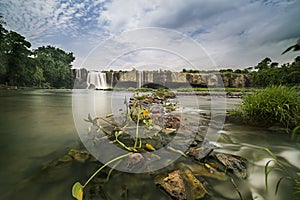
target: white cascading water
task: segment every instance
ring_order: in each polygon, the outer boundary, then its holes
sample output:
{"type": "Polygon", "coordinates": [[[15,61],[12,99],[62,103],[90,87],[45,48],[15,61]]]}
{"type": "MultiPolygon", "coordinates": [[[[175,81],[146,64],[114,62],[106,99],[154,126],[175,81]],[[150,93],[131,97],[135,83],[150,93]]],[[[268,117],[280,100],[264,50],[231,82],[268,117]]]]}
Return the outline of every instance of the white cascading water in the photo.
{"type": "Polygon", "coordinates": [[[81,71],[81,69],[77,69],[75,70],[76,72],[76,77],[74,78],[81,79],[82,78],[81,71]]]}
{"type": "Polygon", "coordinates": [[[143,83],[143,71],[138,71],[138,83],[137,87],[140,88],[142,87],[143,83]]]}
{"type": "Polygon", "coordinates": [[[111,79],[110,88],[113,88],[113,84],[114,72],[112,72],[111,75],[111,79]]]}
{"type": "Polygon", "coordinates": [[[106,73],[99,72],[93,71],[89,71],[87,76],[87,80],[88,88],[92,85],[96,86],[95,87],[95,89],[106,89],[108,88],[106,80],[106,73]]]}

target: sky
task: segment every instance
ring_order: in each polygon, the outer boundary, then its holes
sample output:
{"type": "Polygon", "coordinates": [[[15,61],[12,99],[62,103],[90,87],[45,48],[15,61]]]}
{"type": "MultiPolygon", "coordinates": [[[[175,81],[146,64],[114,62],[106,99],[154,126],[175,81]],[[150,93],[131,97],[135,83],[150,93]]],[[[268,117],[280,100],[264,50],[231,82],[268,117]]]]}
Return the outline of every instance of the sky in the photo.
{"type": "Polygon", "coordinates": [[[108,68],[113,68],[117,66],[143,68],[151,69],[151,65],[165,69],[165,67],[176,70],[183,68],[211,69],[220,68],[243,68],[254,66],[266,57],[270,57],[272,61],[281,63],[292,62],[299,53],[291,52],[281,55],[286,48],[296,43],[300,36],[300,0],[213,0],[209,1],[195,0],[84,0],[1,0],[0,5],[0,12],[6,22],[6,28],[18,32],[31,42],[33,48],[45,45],[50,45],[58,47],[68,52],[73,52],[76,58],[73,64],[75,68],[80,67],[86,67],[91,69],[108,68]]]}

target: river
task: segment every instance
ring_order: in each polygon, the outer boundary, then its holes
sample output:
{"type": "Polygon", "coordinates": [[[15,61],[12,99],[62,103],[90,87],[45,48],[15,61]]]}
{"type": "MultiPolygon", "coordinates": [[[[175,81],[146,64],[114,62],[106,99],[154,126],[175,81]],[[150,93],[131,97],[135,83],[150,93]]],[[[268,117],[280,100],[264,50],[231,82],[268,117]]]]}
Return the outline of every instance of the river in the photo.
{"type": "MultiPolygon", "coordinates": [[[[67,153],[70,149],[83,147],[77,132],[73,117],[72,102],[73,90],[13,90],[9,91],[1,90],[0,95],[0,138],[0,157],[1,161],[0,170],[1,180],[0,199],[52,199],[72,199],[71,192],[72,184],[77,180],[86,180],[92,172],[87,165],[66,166],[51,173],[42,169],[48,163],[67,153]]],[[[282,161],[292,166],[288,169],[293,173],[299,171],[300,159],[299,143],[293,142],[284,134],[261,128],[229,124],[224,124],[224,132],[233,140],[233,144],[221,144],[222,148],[217,149],[217,151],[228,152],[245,157],[250,161],[249,169],[250,175],[246,180],[252,193],[259,199],[290,199],[292,195],[292,182],[288,180],[283,180],[276,196],[274,190],[277,180],[281,177],[281,173],[275,172],[270,175],[270,191],[266,192],[264,183],[264,165],[269,159],[258,158],[263,147],[270,148],[278,157],[282,161]]],[[[137,178],[140,183],[133,186],[135,190],[128,199],[148,199],[152,198],[165,199],[170,199],[153,185],[149,175],[120,173],[119,176],[113,176],[109,182],[105,183],[105,192],[109,199],[118,199],[118,189],[122,190],[126,182],[134,182],[137,178]],[[120,187],[116,186],[121,181],[120,187]],[[150,195],[143,195],[150,192],[150,195]]],[[[97,110],[101,110],[101,114],[108,114],[109,108],[115,106],[110,96],[124,98],[122,92],[115,92],[93,91],[94,100],[97,104],[97,110]]],[[[211,105],[209,97],[196,97],[199,103],[197,109],[189,96],[182,96],[178,98],[187,103],[185,107],[193,110],[208,111],[211,105]]],[[[232,109],[239,103],[241,99],[226,99],[227,109],[232,109]]],[[[226,193],[223,199],[235,199],[237,195],[233,195],[224,188],[217,188],[219,193],[226,193]]],[[[85,94],[84,90],[83,90],[75,95],[85,94]]]]}

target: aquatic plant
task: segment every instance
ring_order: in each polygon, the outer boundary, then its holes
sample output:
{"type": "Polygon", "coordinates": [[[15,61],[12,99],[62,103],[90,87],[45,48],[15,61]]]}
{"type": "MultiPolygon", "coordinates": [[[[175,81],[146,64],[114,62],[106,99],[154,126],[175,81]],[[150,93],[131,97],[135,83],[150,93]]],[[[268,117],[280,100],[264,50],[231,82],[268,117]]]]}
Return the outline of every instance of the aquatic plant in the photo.
{"type": "Polygon", "coordinates": [[[148,151],[153,151],[157,150],[150,144],[146,143],[142,147],[142,140],[139,136],[139,127],[143,125],[143,128],[151,130],[152,128],[152,120],[150,117],[149,107],[148,109],[144,104],[150,103],[146,101],[155,101],[155,98],[158,97],[156,100],[166,99],[174,95],[171,92],[160,90],[156,92],[153,92],[151,97],[149,94],[139,94],[137,91],[130,100],[129,103],[125,99],[124,103],[126,104],[126,112],[122,112],[123,118],[124,119],[123,123],[119,124],[110,119],[114,114],[109,114],[105,117],[98,117],[92,118],[90,113],[85,121],[92,124],[89,128],[89,133],[91,133],[94,127],[98,128],[96,132],[101,131],[107,135],[103,137],[110,137],[111,141],[116,143],[122,148],[128,152],[124,154],[114,158],[107,162],[103,165],[83,184],[79,182],[74,183],[72,189],[72,193],[73,197],[79,200],[83,200],[83,191],[90,181],[107,166],[111,164],[115,163],[109,171],[107,178],[108,179],[111,173],[117,165],[121,163],[123,158],[139,154],[139,152],[148,151]],[[126,131],[131,128],[135,128],[135,134],[133,146],[127,145],[131,143],[130,139],[126,138],[120,139],[120,137],[127,134],[126,131]],[[133,122],[137,125],[134,127],[128,126],[133,122]],[[100,125],[99,121],[103,121],[105,123],[100,125]]]}
{"type": "Polygon", "coordinates": [[[284,127],[291,129],[300,124],[300,92],[295,87],[277,86],[271,86],[261,90],[257,91],[253,94],[244,96],[241,104],[239,107],[238,111],[241,115],[243,119],[246,123],[258,125],[271,125],[278,124],[284,127]]]}
{"type": "Polygon", "coordinates": [[[297,173],[297,178],[295,180],[294,192],[294,196],[297,198],[298,196],[298,199],[296,200],[299,200],[300,196],[300,172],[297,173]]]}
{"type": "Polygon", "coordinates": [[[246,160],[241,157],[229,154],[221,153],[212,153],[215,147],[207,141],[199,137],[195,138],[194,144],[185,150],[181,150],[183,146],[186,148],[185,139],[188,131],[198,130],[197,126],[193,129],[189,127],[187,120],[184,120],[182,124],[187,130],[179,129],[182,121],[181,117],[171,112],[178,108],[177,102],[172,99],[175,94],[166,90],[160,89],[150,94],[140,93],[136,92],[130,99],[128,103],[125,99],[126,111],[120,110],[120,114],[109,114],[104,117],[93,117],[90,115],[84,120],[90,124],[88,136],[93,142],[97,146],[107,142],[125,150],[123,154],[114,157],[103,165],[89,177],[87,181],[83,184],[79,182],[74,183],[72,190],[72,196],[78,200],[83,200],[85,187],[107,166],[111,167],[106,177],[108,179],[112,172],[119,164],[129,170],[142,169],[148,167],[148,163],[162,158],[154,151],[164,148],[168,151],[178,154],[188,162],[183,164],[175,164],[168,168],[166,173],[155,175],[155,184],[160,187],[171,197],[178,199],[182,196],[187,197],[183,199],[200,199],[207,195],[210,195],[209,188],[204,184],[202,179],[198,179],[195,175],[215,179],[219,181],[224,181],[230,178],[231,183],[240,199],[243,200],[245,195],[240,190],[237,180],[247,178],[247,169],[246,160]],[[175,135],[179,138],[179,142],[175,144],[170,144],[175,135]],[[174,167],[177,168],[169,173],[169,170],[174,167]],[[186,159],[191,159],[193,165],[186,159]]]}
{"type": "MultiPolygon", "coordinates": [[[[84,185],[83,185],[79,182],[74,183],[73,187],[72,188],[72,196],[78,200],[82,200],[83,198],[83,190],[92,179],[103,169],[110,164],[128,156],[132,154],[133,153],[128,153],[123,155],[122,155],[115,158],[106,163],[101,167],[86,181],[84,185]]],[[[121,163],[120,162],[116,162],[118,163],[112,167],[108,174],[108,178],[109,176],[114,168],[115,168],[117,164],[121,163]]]]}
{"type": "Polygon", "coordinates": [[[295,190],[295,196],[298,194],[300,194],[300,173],[292,174],[291,173],[288,168],[288,164],[282,161],[268,148],[263,148],[262,150],[266,152],[271,159],[266,163],[264,167],[265,179],[265,185],[267,192],[268,190],[268,178],[271,172],[276,171],[280,172],[283,174],[282,175],[277,181],[275,189],[275,195],[277,194],[280,186],[281,182],[285,179],[291,180],[295,185],[294,192],[295,190]],[[275,166],[271,166],[271,163],[275,164],[273,165],[275,166]]]}
{"type": "Polygon", "coordinates": [[[296,126],[298,127],[295,127],[292,131],[291,139],[294,140],[300,140],[300,126],[296,126]]]}

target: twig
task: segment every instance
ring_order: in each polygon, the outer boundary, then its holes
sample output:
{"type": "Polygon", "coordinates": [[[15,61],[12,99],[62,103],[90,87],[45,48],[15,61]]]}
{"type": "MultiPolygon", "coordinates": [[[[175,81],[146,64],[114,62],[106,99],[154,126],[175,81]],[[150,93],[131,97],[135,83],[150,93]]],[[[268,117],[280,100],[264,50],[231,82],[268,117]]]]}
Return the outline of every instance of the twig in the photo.
{"type": "Polygon", "coordinates": [[[238,193],[241,200],[243,200],[242,194],[240,192],[238,188],[238,187],[234,181],[232,177],[230,177],[231,182],[233,185],[235,189],[238,193]]]}

